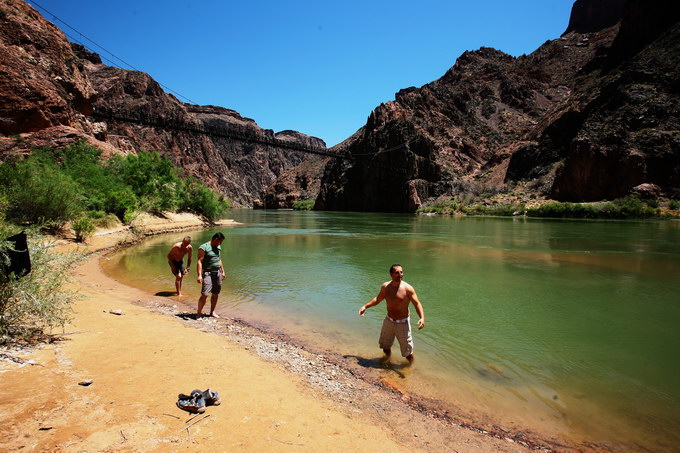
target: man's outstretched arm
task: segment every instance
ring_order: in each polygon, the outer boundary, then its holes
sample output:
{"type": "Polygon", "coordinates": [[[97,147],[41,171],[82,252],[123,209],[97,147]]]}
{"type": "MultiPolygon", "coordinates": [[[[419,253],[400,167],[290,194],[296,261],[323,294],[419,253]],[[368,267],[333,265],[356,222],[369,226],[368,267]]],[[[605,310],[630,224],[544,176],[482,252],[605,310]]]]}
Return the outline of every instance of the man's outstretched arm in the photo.
{"type": "Polygon", "coordinates": [[[384,286],[382,286],[378,295],[372,299],[360,308],[359,313],[360,316],[364,316],[366,309],[374,306],[377,305],[385,298],[384,293],[384,286]]]}

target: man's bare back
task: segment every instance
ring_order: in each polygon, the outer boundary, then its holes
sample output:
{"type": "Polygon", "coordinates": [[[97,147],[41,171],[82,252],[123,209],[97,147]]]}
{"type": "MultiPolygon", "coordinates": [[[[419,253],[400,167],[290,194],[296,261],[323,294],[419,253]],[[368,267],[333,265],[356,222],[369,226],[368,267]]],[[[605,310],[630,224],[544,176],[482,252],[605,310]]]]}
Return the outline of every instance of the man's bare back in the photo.
{"type": "Polygon", "coordinates": [[[190,268],[192,260],[192,254],[191,237],[187,235],[182,241],[174,244],[171,248],[167,255],[168,263],[173,274],[176,278],[175,285],[178,297],[182,295],[181,291],[183,278],[188,272],[190,268]],[[186,267],[183,266],[183,259],[188,253],[188,262],[186,267]]]}

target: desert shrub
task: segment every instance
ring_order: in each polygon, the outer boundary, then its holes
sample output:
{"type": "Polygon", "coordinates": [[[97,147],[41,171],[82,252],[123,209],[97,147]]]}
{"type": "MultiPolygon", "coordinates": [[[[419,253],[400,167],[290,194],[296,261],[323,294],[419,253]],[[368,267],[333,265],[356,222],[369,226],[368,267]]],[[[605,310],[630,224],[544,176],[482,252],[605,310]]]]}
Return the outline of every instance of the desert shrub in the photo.
{"type": "Polygon", "coordinates": [[[18,222],[62,224],[77,217],[82,211],[83,198],[78,185],[72,178],[45,162],[41,162],[39,158],[30,158],[13,164],[3,164],[3,170],[0,174],[0,180],[4,188],[8,204],[6,212],[7,218],[18,222]]]}
{"type": "Polygon", "coordinates": [[[659,215],[660,211],[658,208],[648,206],[635,195],[632,195],[627,197],[615,200],[610,203],[613,207],[607,206],[605,211],[613,218],[625,219],[632,218],[649,218],[659,215]]]}
{"type": "Polygon", "coordinates": [[[525,205],[520,203],[510,203],[508,204],[502,204],[489,206],[479,205],[471,209],[469,209],[467,213],[472,214],[484,215],[499,216],[510,216],[524,214],[526,210],[525,205]]]}
{"type": "Polygon", "coordinates": [[[547,203],[535,208],[532,208],[527,211],[527,215],[535,217],[570,218],[596,218],[596,210],[591,206],[567,202],[555,202],[553,203],[547,203]]]}
{"type": "Polygon", "coordinates": [[[182,183],[177,170],[169,159],[163,157],[157,152],[142,152],[138,154],[112,158],[107,165],[132,191],[141,200],[140,209],[150,212],[175,211],[180,207],[180,195],[182,183]]]}
{"type": "Polygon", "coordinates": [[[76,241],[83,242],[93,234],[95,229],[95,223],[92,218],[86,215],[83,215],[72,222],[72,227],[75,233],[76,241]]]}
{"type": "Polygon", "coordinates": [[[109,213],[105,213],[103,216],[93,218],[93,221],[96,228],[113,228],[119,226],[121,223],[119,218],[115,214],[109,213]]]}
{"type": "MultiPolygon", "coordinates": [[[[52,251],[52,244],[39,237],[32,237],[29,241],[32,268],[30,273],[20,278],[13,274],[7,274],[4,266],[0,266],[0,344],[33,339],[50,333],[56,327],[63,327],[70,318],[72,303],[77,296],[63,287],[68,280],[69,270],[81,257],[74,254],[58,254],[52,251]]],[[[0,259],[7,260],[6,252],[10,244],[3,241],[0,245],[0,259]]]]}
{"type": "Polygon", "coordinates": [[[676,210],[680,208],[680,200],[671,199],[669,203],[669,208],[673,210],[676,210]]]}
{"type": "Polygon", "coordinates": [[[299,200],[294,202],[292,206],[292,209],[297,210],[304,210],[306,211],[313,210],[315,204],[315,200],[311,199],[313,200],[299,200]]]}
{"type": "Polygon", "coordinates": [[[563,202],[558,202],[545,204],[527,211],[527,215],[538,217],[600,219],[619,219],[648,218],[660,215],[660,209],[649,207],[636,196],[627,197],[609,202],[586,204],[563,202]]]}
{"type": "Polygon", "coordinates": [[[192,181],[187,184],[183,198],[180,205],[181,209],[201,215],[212,222],[220,218],[231,206],[230,202],[210,189],[196,181],[192,181]]]}
{"type": "Polygon", "coordinates": [[[60,149],[45,148],[33,150],[29,157],[11,162],[0,164],[0,198],[7,201],[0,208],[12,221],[26,223],[40,223],[59,226],[68,221],[79,219],[83,211],[97,213],[88,215],[90,219],[103,218],[105,213],[115,214],[122,222],[129,224],[135,212],[139,210],[155,213],[184,209],[202,215],[211,220],[217,219],[230,206],[230,202],[194,179],[182,177],[179,169],[175,168],[170,160],[161,156],[158,152],[142,152],[136,155],[116,156],[105,162],[100,161],[102,151],[84,142],[79,142],[60,149]]]}
{"type": "Polygon", "coordinates": [[[650,200],[646,200],[647,207],[648,206],[652,208],[658,208],[660,207],[660,203],[658,199],[648,199],[650,200]]]}
{"type": "Polygon", "coordinates": [[[439,199],[432,202],[427,203],[417,209],[416,213],[427,213],[446,214],[451,215],[457,212],[462,212],[465,206],[465,202],[461,201],[457,198],[452,199],[439,199]]]}
{"type": "Polygon", "coordinates": [[[138,203],[137,198],[133,192],[129,187],[127,187],[113,191],[107,194],[106,203],[107,211],[108,211],[114,214],[125,224],[129,224],[132,218],[133,213],[137,209],[138,203]]]}

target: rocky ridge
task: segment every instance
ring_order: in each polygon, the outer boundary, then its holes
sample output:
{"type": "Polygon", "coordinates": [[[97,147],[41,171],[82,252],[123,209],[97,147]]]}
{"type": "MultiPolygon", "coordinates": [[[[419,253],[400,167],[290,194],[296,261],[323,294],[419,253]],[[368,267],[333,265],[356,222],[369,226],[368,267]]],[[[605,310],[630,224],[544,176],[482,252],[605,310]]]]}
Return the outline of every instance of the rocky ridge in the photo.
{"type": "Polygon", "coordinates": [[[332,160],[326,166],[316,204],[316,209],[412,212],[428,199],[458,195],[474,185],[509,188],[518,183],[541,196],[568,201],[600,200],[623,196],[640,184],[653,183],[672,196],[680,191],[680,159],[678,155],[678,42],[677,12],[668,0],[653,5],[637,0],[579,0],[574,4],[570,26],[562,37],[545,43],[533,53],[516,58],[494,49],[484,48],[463,54],[442,78],[419,88],[412,87],[397,92],[395,100],[378,106],[347,146],[355,162],[332,160]]]}
{"type": "Polygon", "coordinates": [[[283,171],[304,161],[309,154],[279,146],[283,142],[323,150],[326,146],[322,140],[292,131],[275,132],[259,127],[255,121],[226,108],[186,104],[164,91],[158,83],[145,73],[120,69],[102,64],[100,57],[77,44],[71,44],[57,27],[43,18],[36,10],[21,0],[8,0],[0,6],[0,131],[0,154],[29,152],[35,146],[63,146],[78,140],[84,140],[104,150],[105,156],[115,153],[134,153],[144,150],[156,150],[182,168],[239,205],[250,206],[264,188],[283,171]],[[228,131],[249,140],[238,140],[220,135],[211,135],[211,131],[228,131]],[[137,122],[121,121],[121,118],[145,119],[137,122]],[[105,115],[115,111],[116,117],[105,115]]]}

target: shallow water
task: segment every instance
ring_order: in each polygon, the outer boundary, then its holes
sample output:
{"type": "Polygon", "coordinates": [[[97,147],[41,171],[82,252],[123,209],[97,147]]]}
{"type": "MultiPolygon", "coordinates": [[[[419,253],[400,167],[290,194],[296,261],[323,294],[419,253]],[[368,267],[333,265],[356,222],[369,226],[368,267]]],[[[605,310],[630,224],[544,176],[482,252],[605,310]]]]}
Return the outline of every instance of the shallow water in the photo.
{"type": "MultiPolygon", "coordinates": [[[[384,314],[384,303],[367,311],[365,318],[358,317],[358,308],[377,294],[380,283],[389,279],[388,267],[395,262],[404,265],[405,280],[414,286],[426,310],[427,327],[415,333],[417,365],[409,369],[394,355],[391,367],[375,371],[391,377],[407,392],[446,401],[452,408],[482,423],[495,424],[509,429],[530,430],[546,438],[599,443],[631,449],[673,450],[680,440],[680,363],[678,359],[680,306],[680,221],[610,222],[468,217],[461,218],[384,214],[234,210],[229,217],[245,225],[222,229],[227,237],[222,246],[227,278],[218,308],[229,315],[262,322],[300,339],[347,356],[365,366],[378,367],[377,337],[384,314]]],[[[172,243],[185,235],[181,233],[153,238],[109,258],[104,265],[106,272],[120,280],[153,293],[174,292],[174,279],[164,258],[172,243]]],[[[195,302],[199,292],[194,266],[184,282],[185,301],[195,302]]],[[[195,249],[218,230],[192,232],[195,249]]]]}

